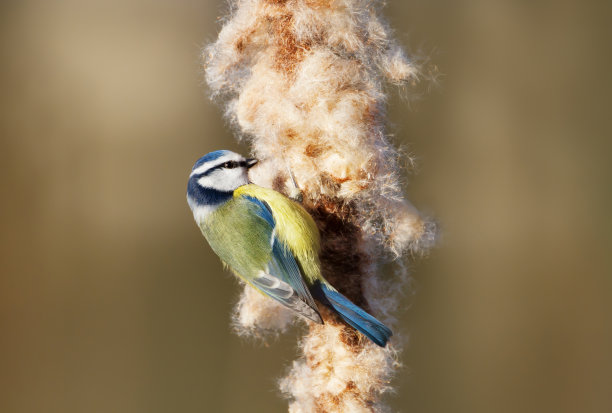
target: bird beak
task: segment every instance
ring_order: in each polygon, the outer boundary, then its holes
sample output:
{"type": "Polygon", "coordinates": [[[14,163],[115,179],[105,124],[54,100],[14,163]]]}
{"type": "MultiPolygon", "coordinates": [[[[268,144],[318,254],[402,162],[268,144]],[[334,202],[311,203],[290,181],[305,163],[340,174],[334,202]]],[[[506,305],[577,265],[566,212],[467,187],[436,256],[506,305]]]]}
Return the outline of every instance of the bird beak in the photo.
{"type": "Polygon", "coordinates": [[[247,170],[248,169],[249,169],[258,163],[258,160],[253,158],[248,158],[250,159],[246,159],[247,170]]]}

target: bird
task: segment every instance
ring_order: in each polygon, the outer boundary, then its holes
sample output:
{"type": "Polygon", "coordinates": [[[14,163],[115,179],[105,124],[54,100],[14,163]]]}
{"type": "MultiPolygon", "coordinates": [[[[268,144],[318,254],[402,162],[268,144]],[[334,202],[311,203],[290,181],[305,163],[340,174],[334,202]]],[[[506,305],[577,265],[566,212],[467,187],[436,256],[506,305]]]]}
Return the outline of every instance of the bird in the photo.
{"type": "Polygon", "coordinates": [[[204,155],[196,161],[189,176],[187,188],[187,201],[196,223],[212,249],[231,272],[260,292],[315,323],[324,324],[317,302],[333,310],[347,324],[363,334],[378,346],[385,347],[392,333],[388,327],[337,291],[322,275],[319,257],[320,247],[320,234],[312,217],[301,205],[277,191],[250,183],[247,171],[259,161],[228,150],[217,150],[204,155]]]}

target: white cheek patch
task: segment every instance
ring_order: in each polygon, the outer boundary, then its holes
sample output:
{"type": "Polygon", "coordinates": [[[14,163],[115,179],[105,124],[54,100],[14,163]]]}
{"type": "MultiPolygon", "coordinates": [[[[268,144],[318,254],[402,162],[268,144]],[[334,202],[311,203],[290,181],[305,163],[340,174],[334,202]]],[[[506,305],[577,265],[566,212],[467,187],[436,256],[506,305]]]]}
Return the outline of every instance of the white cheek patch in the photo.
{"type": "Polygon", "coordinates": [[[202,177],[198,180],[198,184],[203,187],[223,191],[232,191],[239,187],[248,183],[248,177],[244,168],[235,168],[233,169],[219,169],[208,175],[202,177]]]}
{"type": "Polygon", "coordinates": [[[208,188],[212,188],[213,186],[214,181],[212,179],[211,180],[212,176],[205,176],[198,179],[198,184],[203,187],[208,188]]]}

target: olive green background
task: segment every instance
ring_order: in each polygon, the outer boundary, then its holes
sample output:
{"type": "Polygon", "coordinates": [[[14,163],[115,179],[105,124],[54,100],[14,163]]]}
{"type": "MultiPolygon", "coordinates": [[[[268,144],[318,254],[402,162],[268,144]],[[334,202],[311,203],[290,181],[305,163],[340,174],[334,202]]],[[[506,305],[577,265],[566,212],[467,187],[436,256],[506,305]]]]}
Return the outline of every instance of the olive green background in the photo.
{"type": "MultiPolygon", "coordinates": [[[[221,1],[89,0],[4,1],[0,7],[0,169],[0,412],[281,412],[287,409],[274,384],[294,358],[298,328],[266,346],[242,340],[230,332],[229,315],[238,294],[237,284],[221,267],[194,225],[185,200],[186,177],[194,159],[211,150],[226,148],[248,152],[236,143],[218,108],[208,101],[199,65],[200,46],[215,38],[224,9],[221,1]]],[[[422,99],[408,102],[393,94],[389,102],[390,132],[417,157],[419,173],[409,176],[408,195],[415,205],[439,220],[443,236],[432,255],[414,264],[415,294],[406,297],[399,330],[410,337],[390,404],[402,412],[612,412],[612,224],[610,102],[610,3],[602,1],[391,0],[385,11],[402,43],[440,69],[439,86],[421,87],[422,99]]]]}

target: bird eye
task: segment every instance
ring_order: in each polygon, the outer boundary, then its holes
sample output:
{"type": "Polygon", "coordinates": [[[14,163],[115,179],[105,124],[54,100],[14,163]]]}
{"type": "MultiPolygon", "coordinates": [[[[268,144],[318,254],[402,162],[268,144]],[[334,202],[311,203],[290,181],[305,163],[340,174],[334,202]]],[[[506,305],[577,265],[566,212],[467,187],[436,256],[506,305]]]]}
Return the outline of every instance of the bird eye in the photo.
{"type": "Polygon", "coordinates": [[[223,164],[223,166],[224,168],[231,169],[235,168],[239,166],[238,162],[233,161],[229,161],[223,164]]]}

